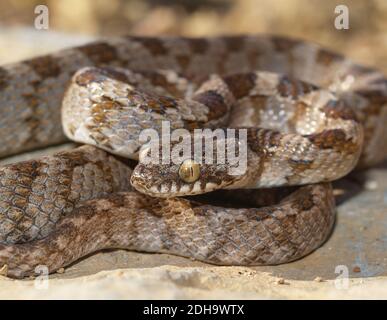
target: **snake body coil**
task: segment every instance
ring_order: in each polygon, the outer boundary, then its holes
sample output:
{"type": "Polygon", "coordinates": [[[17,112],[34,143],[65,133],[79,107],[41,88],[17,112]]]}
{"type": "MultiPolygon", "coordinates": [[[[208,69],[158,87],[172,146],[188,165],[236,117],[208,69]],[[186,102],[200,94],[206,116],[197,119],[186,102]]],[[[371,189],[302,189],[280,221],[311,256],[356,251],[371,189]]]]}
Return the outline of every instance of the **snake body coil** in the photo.
{"type": "Polygon", "coordinates": [[[334,201],[329,181],[340,178],[354,168],[370,166],[386,158],[387,80],[380,72],[359,65],[310,43],[286,38],[263,36],[242,36],[211,38],[148,38],[134,37],[116,38],[62,51],[0,68],[0,130],[3,140],[0,150],[2,156],[65,141],[65,137],[60,129],[62,118],[64,131],[68,138],[99,147],[86,146],[36,160],[0,167],[0,252],[0,263],[7,266],[9,277],[33,276],[36,265],[46,264],[52,272],[91,252],[106,248],[125,248],[142,251],[173,253],[217,264],[255,265],[285,263],[306,255],[323,243],[331,231],[334,220],[334,201]],[[229,175],[227,165],[202,164],[194,181],[181,179],[180,164],[145,164],[138,137],[143,129],[153,128],[160,133],[163,120],[169,122],[172,129],[223,128],[247,128],[247,170],[239,175],[229,175]],[[175,196],[198,194],[218,189],[260,188],[307,184],[295,190],[245,191],[249,196],[250,208],[237,209],[199,202],[195,199],[169,198],[175,196]],[[141,160],[133,172],[123,157],[141,160]],[[263,199],[270,193],[276,199],[263,199]],[[62,117],[60,112],[63,97],[62,117]]]}

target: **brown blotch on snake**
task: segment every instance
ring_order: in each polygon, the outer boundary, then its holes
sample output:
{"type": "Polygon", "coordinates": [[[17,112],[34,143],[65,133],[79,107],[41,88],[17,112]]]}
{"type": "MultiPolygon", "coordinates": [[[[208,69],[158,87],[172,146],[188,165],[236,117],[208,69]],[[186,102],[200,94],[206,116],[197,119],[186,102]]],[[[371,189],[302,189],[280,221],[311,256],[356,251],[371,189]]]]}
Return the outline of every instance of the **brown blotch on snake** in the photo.
{"type": "Polygon", "coordinates": [[[85,45],[78,47],[79,48],[77,49],[83,53],[96,64],[105,64],[118,59],[118,57],[117,52],[115,47],[103,42],[96,42],[92,44],[85,45]]]}
{"type": "Polygon", "coordinates": [[[256,74],[254,73],[248,73],[246,74],[238,74],[232,75],[226,78],[225,81],[227,84],[230,90],[236,99],[243,97],[248,95],[250,91],[255,85],[256,78],[256,74]]]}
{"type": "Polygon", "coordinates": [[[30,60],[25,61],[25,65],[26,64],[36,72],[40,77],[44,78],[48,78],[57,77],[61,72],[61,70],[57,60],[49,55],[48,55],[40,57],[34,58],[30,60]]]}
{"type": "Polygon", "coordinates": [[[341,55],[325,49],[322,49],[318,51],[316,59],[317,62],[328,66],[335,62],[339,62],[343,60],[343,56],[341,55]]]}
{"type": "Polygon", "coordinates": [[[209,44],[207,40],[203,38],[192,39],[188,38],[187,37],[187,42],[191,49],[194,54],[205,54],[209,46],[209,44]]]}
{"type": "Polygon", "coordinates": [[[299,43],[299,41],[292,39],[281,37],[275,37],[274,39],[273,37],[273,42],[274,48],[280,52],[288,52],[292,49],[296,47],[299,43]]]}
{"type": "Polygon", "coordinates": [[[350,153],[354,153],[358,152],[358,144],[352,142],[347,139],[344,131],[339,129],[333,129],[331,130],[324,130],[323,132],[309,136],[309,138],[313,144],[317,146],[322,149],[333,149],[339,151],[346,151],[350,153]]]}
{"type": "Polygon", "coordinates": [[[278,91],[281,96],[285,97],[289,96],[293,98],[297,98],[300,94],[301,93],[305,94],[309,93],[318,89],[317,87],[311,84],[303,82],[300,82],[287,76],[284,76],[280,78],[279,83],[277,87],[278,91]]]}
{"type": "Polygon", "coordinates": [[[347,120],[359,121],[356,116],[356,114],[351,108],[345,107],[343,103],[336,101],[331,100],[322,109],[326,116],[334,119],[338,119],[341,118],[347,120]]]}
{"type": "Polygon", "coordinates": [[[8,83],[7,79],[9,75],[5,68],[0,67],[0,90],[4,88],[8,85],[8,83]]]}
{"type": "Polygon", "coordinates": [[[228,107],[224,100],[223,96],[214,91],[209,90],[209,91],[204,92],[194,96],[193,100],[206,105],[209,107],[209,111],[207,117],[208,117],[208,121],[221,118],[224,114],[228,113],[228,107]]]}
{"type": "Polygon", "coordinates": [[[159,39],[148,37],[150,38],[136,37],[131,37],[132,40],[138,41],[141,46],[143,46],[150,51],[150,53],[156,56],[160,55],[164,55],[168,54],[168,52],[164,45],[163,41],[159,39]]]}
{"type": "Polygon", "coordinates": [[[243,50],[244,44],[244,39],[238,36],[226,36],[222,38],[229,52],[237,52],[243,50]]]}

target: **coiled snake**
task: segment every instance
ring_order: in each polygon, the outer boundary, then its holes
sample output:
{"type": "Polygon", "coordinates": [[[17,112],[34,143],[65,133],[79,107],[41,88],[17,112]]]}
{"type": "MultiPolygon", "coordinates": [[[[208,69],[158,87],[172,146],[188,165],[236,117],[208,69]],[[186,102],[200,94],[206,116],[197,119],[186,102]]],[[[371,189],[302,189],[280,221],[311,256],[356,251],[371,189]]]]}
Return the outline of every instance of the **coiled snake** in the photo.
{"type": "MultiPolygon", "coordinates": [[[[264,35],[206,38],[161,37],[157,38],[125,37],[109,39],[0,67],[0,155],[3,156],[63,142],[68,138],[88,145],[39,159],[7,165],[0,169],[0,262],[9,277],[33,276],[37,265],[46,265],[51,273],[94,251],[107,248],[123,248],[140,251],[173,253],[220,265],[253,265],[285,263],[305,256],[325,241],[333,227],[335,212],[331,181],[344,176],[356,166],[366,167],[386,159],[387,81],[381,72],[354,63],[314,44],[292,39],[264,35]],[[224,128],[246,129],[246,171],[230,175],[230,163],[199,163],[201,159],[190,157],[175,163],[148,163],[144,161],[152,147],[140,148],[139,135],[144,129],[152,128],[162,134],[162,124],[167,122],[172,129],[224,128]],[[182,198],[173,197],[203,193],[224,188],[205,196],[182,198]],[[226,204],[231,197],[239,201],[240,207],[231,207],[226,204]],[[135,162],[126,158],[141,159],[132,172],[135,162]]],[[[157,152],[165,151],[165,144],[156,148],[157,152]]],[[[229,149],[229,140],[225,139],[225,150],[229,149]]],[[[199,155],[204,155],[204,147],[199,147],[199,155]]],[[[242,142],[241,136],[236,136],[237,144],[242,142]]],[[[167,149],[176,147],[176,140],[167,149]]],[[[182,144],[192,142],[193,136],[182,144]]]]}

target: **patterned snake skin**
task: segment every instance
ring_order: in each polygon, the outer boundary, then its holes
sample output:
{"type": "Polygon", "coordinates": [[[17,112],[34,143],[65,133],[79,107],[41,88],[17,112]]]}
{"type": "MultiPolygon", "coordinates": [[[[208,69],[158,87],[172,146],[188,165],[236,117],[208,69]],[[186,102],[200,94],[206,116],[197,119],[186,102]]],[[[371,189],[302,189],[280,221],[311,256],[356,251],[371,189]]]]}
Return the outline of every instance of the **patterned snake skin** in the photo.
{"type": "Polygon", "coordinates": [[[256,265],[285,263],[306,255],[322,244],[328,236],[334,223],[334,202],[330,184],[325,182],[340,178],[354,168],[370,166],[386,158],[387,81],[383,74],[370,68],[363,67],[313,44],[291,39],[268,36],[242,36],[211,38],[152,38],[128,37],[109,39],[11,65],[0,67],[0,132],[3,138],[0,155],[4,156],[65,141],[61,123],[60,105],[64,96],[62,114],[64,132],[71,139],[100,147],[86,146],[36,160],[7,165],[0,169],[0,243],[0,263],[8,276],[19,277],[34,275],[36,266],[43,264],[52,272],[94,251],[106,248],[124,248],[141,251],[173,253],[216,264],[256,265]],[[179,165],[151,165],[140,162],[132,172],[130,159],[139,158],[138,132],[149,126],[159,130],[162,119],[170,121],[172,128],[188,128],[247,127],[248,171],[238,176],[230,176],[220,166],[202,165],[199,179],[192,183],[182,182],[178,175],[179,165]],[[286,192],[282,189],[230,191],[222,199],[242,198],[239,208],[220,206],[197,199],[169,198],[170,196],[196,194],[222,188],[231,189],[311,184],[286,192]]]}

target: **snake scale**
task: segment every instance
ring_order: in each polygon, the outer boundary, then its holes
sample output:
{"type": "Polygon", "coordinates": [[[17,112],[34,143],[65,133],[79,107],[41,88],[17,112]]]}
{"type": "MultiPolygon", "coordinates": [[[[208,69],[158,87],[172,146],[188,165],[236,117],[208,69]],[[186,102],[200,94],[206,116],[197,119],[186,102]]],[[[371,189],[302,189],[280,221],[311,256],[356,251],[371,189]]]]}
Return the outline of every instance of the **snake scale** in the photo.
{"type": "MultiPolygon", "coordinates": [[[[371,166],[386,158],[387,80],[381,72],[354,63],[342,56],[309,42],[276,36],[258,35],[203,38],[164,37],[125,37],[111,38],[0,67],[0,155],[4,156],[64,142],[68,138],[87,145],[38,159],[6,165],[0,168],[0,265],[7,276],[19,278],[34,275],[36,266],[46,265],[51,273],[98,249],[123,248],[138,251],[172,253],[219,265],[274,265],[299,259],[319,247],[329,236],[335,221],[335,205],[330,182],[345,175],[353,169],[371,166]],[[185,163],[144,163],[151,147],[141,148],[138,137],[143,129],[153,128],[160,133],[163,121],[169,122],[172,129],[233,128],[246,129],[247,170],[237,175],[229,175],[229,164],[185,163]],[[235,200],[238,206],[227,205],[235,200]]],[[[161,144],[156,151],[162,153],[161,144]]]]}

